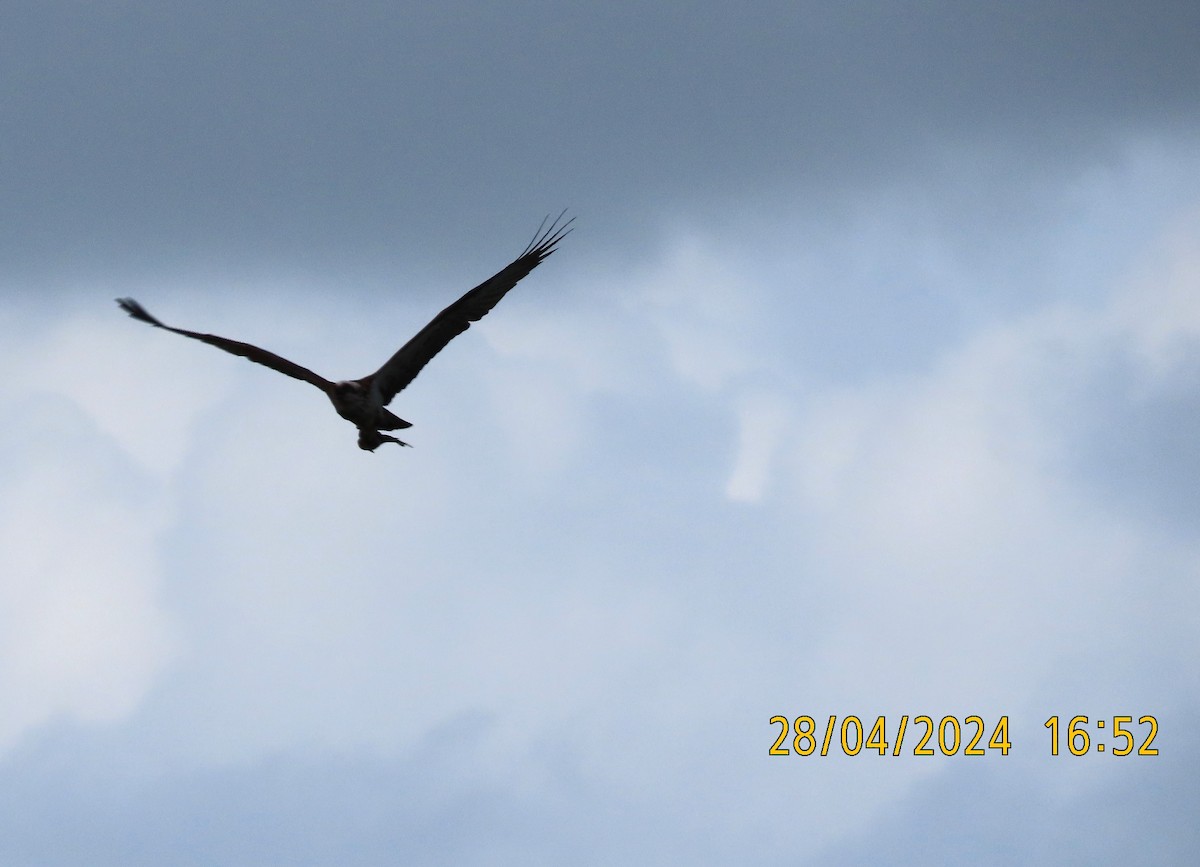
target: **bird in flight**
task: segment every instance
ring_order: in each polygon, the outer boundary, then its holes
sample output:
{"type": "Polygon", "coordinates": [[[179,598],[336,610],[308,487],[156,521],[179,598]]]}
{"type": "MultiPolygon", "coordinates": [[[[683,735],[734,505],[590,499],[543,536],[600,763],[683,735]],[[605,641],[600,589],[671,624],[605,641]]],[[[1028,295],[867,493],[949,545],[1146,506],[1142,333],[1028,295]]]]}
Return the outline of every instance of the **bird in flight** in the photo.
{"type": "Polygon", "coordinates": [[[412,425],[385,408],[450,341],[488,313],[506,293],[555,250],[557,244],[570,232],[574,217],[562,222],[565,211],[546,227],[547,216],[523,252],[510,264],[447,307],[396,352],[375,372],[359,379],[331,382],[304,367],[254,345],[218,336],[168,326],[150,314],[133,298],[115,299],[121,308],[135,319],[172,332],[201,341],[316,386],[326,394],[338,414],[358,427],[358,447],[372,452],[384,443],[409,444],[382,432],[406,428],[412,425]]]}

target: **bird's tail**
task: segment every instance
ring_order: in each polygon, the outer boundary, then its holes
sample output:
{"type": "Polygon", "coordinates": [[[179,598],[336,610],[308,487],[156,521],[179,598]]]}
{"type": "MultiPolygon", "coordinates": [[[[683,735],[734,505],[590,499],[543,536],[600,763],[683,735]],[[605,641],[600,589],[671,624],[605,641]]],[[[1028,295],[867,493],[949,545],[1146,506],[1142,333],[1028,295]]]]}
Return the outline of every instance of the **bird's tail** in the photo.
{"type": "Polygon", "coordinates": [[[413,424],[400,418],[385,408],[378,409],[377,423],[377,427],[382,430],[393,430],[411,427],[413,424]]]}

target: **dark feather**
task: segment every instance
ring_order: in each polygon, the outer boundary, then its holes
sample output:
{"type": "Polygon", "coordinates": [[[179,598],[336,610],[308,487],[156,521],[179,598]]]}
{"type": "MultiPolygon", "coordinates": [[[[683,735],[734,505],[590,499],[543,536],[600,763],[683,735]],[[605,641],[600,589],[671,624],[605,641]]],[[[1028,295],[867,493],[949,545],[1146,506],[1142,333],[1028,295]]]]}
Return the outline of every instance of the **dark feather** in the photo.
{"type": "Polygon", "coordinates": [[[150,314],[133,298],[120,298],[116,300],[122,309],[135,319],[177,334],[195,339],[270,368],[291,377],[307,382],[328,393],[332,387],[331,383],[308,369],[264,349],[245,343],[210,334],[195,332],[166,325],[150,314]]]}
{"type": "Polygon", "coordinates": [[[376,372],[358,381],[366,387],[377,388],[385,405],[412,381],[426,364],[449,344],[451,340],[468,329],[471,323],[479,320],[491,310],[505,294],[555,250],[556,245],[571,231],[572,218],[560,224],[564,211],[546,228],[547,217],[542,223],[531,241],[519,257],[501,271],[471,290],[445,309],[403,346],[376,372]]]}

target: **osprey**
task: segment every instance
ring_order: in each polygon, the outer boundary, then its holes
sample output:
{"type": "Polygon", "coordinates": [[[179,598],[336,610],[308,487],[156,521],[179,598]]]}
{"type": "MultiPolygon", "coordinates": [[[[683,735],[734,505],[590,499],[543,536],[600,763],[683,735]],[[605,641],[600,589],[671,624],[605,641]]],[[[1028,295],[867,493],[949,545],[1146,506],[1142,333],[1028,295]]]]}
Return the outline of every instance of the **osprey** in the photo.
{"type": "Polygon", "coordinates": [[[547,227],[545,219],[526,248],[513,262],[447,307],[394,354],[375,372],[359,379],[331,382],[304,367],[256,346],[210,334],[194,332],[165,325],[132,298],[115,299],[121,308],[134,318],[160,328],[204,342],[316,386],[328,396],[338,414],[355,425],[359,430],[358,445],[362,450],[373,451],[387,441],[406,447],[410,444],[380,432],[406,428],[412,425],[385,408],[417,375],[422,368],[455,337],[468,329],[471,322],[478,321],[496,305],[500,299],[555,249],[556,245],[571,231],[572,218],[560,224],[565,211],[547,227]]]}

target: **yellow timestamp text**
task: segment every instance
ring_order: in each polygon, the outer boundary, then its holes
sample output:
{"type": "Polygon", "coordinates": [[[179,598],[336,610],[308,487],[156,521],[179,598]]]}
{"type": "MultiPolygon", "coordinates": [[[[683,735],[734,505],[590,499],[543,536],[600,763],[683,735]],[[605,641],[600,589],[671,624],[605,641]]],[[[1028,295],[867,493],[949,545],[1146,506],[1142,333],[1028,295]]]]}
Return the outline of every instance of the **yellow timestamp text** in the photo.
{"type": "Polygon", "coordinates": [[[782,715],[770,717],[770,726],[779,726],[779,733],[769,751],[770,755],[828,756],[831,750],[839,750],[847,756],[856,756],[865,750],[899,757],[904,751],[906,735],[914,756],[947,755],[984,756],[989,749],[1007,757],[1011,747],[1008,715],[1001,716],[990,729],[982,716],[970,715],[960,720],[955,716],[943,716],[937,723],[930,715],[905,716],[901,716],[894,730],[889,729],[886,716],[877,716],[869,728],[859,716],[849,715],[839,719],[837,715],[830,715],[821,730],[813,716],[803,715],[790,719],[782,715]]]}
{"type": "Polygon", "coordinates": [[[1098,718],[1091,724],[1088,716],[1080,715],[1072,717],[1064,729],[1060,729],[1060,717],[1054,714],[1046,720],[1044,727],[1049,729],[1051,741],[1050,747],[1052,756],[1060,756],[1060,736],[1065,736],[1065,746],[1072,756],[1084,756],[1090,752],[1103,753],[1107,751],[1112,755],[1127,756],[1135,753],[1139,756],[1158,756],[1158,749],[1152,746],[1159,729],[1157,718],[1151,715],[1143,715],[1138,718],[1139,735],[1142,727],[1148,727],[1139,745],[1131,727],[1134,719],[1131,715],[1117,715],[1110,718],[1098,718]]]}

